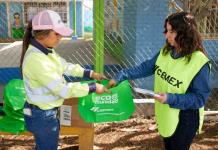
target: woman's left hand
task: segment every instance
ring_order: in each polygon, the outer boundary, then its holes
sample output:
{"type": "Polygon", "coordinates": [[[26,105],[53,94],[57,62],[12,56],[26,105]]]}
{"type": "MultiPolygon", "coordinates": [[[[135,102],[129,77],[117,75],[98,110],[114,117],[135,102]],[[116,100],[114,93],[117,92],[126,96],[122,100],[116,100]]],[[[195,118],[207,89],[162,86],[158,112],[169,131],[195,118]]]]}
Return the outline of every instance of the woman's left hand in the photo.
{"type": "Polygon", "coordinates": [[[167,98],[167,94],[165,93],[158,93],[159,96],[154,97],[155,99],[156,100],[163,104],[164,103],[166,102],[167,98]]]}
{"type": "Polygon", "coordinates": [[[91,75],[91,78],[96,80],[99,81],[106,79],[108,78],[105,76],[105,75],[97,73],[93,71],[91,75]]]}

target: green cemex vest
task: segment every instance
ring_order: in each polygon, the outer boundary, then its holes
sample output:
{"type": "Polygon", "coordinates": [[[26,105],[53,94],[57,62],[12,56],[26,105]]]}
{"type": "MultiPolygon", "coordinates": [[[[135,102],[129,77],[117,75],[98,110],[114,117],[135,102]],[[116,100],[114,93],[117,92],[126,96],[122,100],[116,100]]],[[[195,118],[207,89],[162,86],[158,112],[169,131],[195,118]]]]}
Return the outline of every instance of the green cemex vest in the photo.
{"type": "MultiPolygon", "coordinates": [[[[208,59],[202,52],[198,51],[194,52],[192,55],[190,62],[187,62],[187,58],[183,57],[177,59],[173,59],[169,52],[167,55],[163,55],[163,50],[161,50],[155,65],[155,74],[154,91],[157,92],[170,93],[185,94],[192,80],[202,67],[205,64],[209,61],[208,59]]],[[[158,125],[158,129],[161,136],[165,137],[169,137],[170,136],[175,132],[177,125],[179,121],[179,115],[180,109],[170,108],[168,104],[163,104],[157,101],[155,101],[155,110],[156,120],[158,125]]],[[[201,130],[203,123],[204,109],[203,107],[199,109],[200,118],[199,129],[199,133],[201,130]]]]}

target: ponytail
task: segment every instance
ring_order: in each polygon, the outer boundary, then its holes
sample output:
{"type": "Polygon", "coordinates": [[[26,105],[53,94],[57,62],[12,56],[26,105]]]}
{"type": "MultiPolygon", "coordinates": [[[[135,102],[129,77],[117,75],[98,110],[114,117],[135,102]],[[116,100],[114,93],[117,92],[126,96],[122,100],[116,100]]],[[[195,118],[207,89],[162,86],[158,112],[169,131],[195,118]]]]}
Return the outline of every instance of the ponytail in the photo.
{"type": "Polygon", "coordinates": [[[32,38],[32,21],[29,21],[26,29],[25,32],[23,39],[22,51],[20,61],[20,67],[22,71],[22,67],[24,56],[28,48],[30,43],[30,39],[32,38]]]}
{"type": "Polygon", "coordinates": [[[22,74],[22,67],[25,54],[28,48],[30,43],[30,39],[33,38],[37,39],[38,38],[43,38],[47,37],[52,30],[32,30],[32,21],[29,21],[26,29],[25,32],[23,40],[22,51],[21,55],[20,62],[21,76],[22,74]]]}

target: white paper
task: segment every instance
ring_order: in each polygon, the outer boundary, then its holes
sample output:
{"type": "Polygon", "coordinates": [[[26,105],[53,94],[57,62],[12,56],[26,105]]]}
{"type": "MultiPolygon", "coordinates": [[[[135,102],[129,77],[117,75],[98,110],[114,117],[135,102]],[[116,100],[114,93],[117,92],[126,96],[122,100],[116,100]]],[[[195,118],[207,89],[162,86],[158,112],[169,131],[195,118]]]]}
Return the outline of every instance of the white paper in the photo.
{"type": "Polygon", "coordinates": [[[133,99],[133,102],[136,103],[154,103],[156,101],[153,99],[133,99]]]}
{"type": "Polygon", "coordinates": [[[160,97],[160,95],[155,93],[153,93],[155,92],[150,90],[138,88],[134,87],[133,89],[135,92],[147,95],[154,97],[160,97]]]}
{"type": "Polygon", "coordinates": [[[30,108],[24,108],[23,111],[24,114],[30,116],[32,116],[32,112],[30,108]]]}
{"type": "Polygon", "coordinates": [[[71,126],[71,121],[72,107],[67,105],[62,105],[60,108],[60,124],[66,126],[71,126]]]}

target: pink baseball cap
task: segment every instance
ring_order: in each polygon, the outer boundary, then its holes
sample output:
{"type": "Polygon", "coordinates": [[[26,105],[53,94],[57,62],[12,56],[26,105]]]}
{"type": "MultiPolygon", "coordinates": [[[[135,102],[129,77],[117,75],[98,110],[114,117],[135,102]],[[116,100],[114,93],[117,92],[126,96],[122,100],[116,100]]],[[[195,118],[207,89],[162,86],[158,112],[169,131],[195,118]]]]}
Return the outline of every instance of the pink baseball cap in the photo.
{"type": "Polygon", "coordinates": [[[65,25],[62,21],[60,15],[54,11],[50,10],[44,10],[35,15],[32,21],[32,26],[33,30],[47,30],[51,29],[56,32],[63,36],[70,36],[73,32],[73,30],[65,25]]]}

